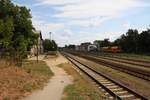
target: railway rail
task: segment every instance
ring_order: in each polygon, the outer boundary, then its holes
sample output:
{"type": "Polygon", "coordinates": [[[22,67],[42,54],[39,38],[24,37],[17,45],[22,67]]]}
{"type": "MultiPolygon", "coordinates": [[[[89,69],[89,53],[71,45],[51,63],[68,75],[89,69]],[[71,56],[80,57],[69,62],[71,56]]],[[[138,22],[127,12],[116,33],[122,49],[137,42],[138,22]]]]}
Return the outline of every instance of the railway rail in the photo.
{"type": "Polygon", "coordinates": [[[88,53],[88,54],[99,57],[110,60],[118,62],[125,63],[133,65],[135,65],[143,67],[150,68],[150,61],[142,60],[132,59],[128,58],[124,58],[115,56],[103,55],[98,55],[94,53],[95,54],[91,53],[88,53]]]}
{"type": "Polygon", "coordinates": [[[79,69],[95,82],[99,87],[100,89],[104,90],[106,95],[107,95],[110,100],[148,100],[147,98],[139,94],[133,90],[128,87],[125,86],[119,82],[111,78],[106,75],[95,70],[90,67],[89,66],[82,63],[78,60],[69,54],[65,53],[61,53],[71,62],[79,69]]]}
{"type": "Polygon", "coordinates": [[[96,53],[91,52],[89,53],[90,52],[87,53],[83,52],[83,54],[85,54],[93,56],[102,58],[107,60],[111,60],[117,62],[124,63],[132,65],[140,66],[141,67],[150,68],[150,61],[143,60],[139,60],[135,59],[125,58],[115,56],[105,55],[100,54],[102,55],[100,55],[96,53]]]}
{"type": "Polygon", "coordinates": [[[117,63],[107,61],[104,59],[93,56],[86,55],[77,53],[72,53],[71,51],[71,54],[73,54],[77,56],[83,57],[84,58],[95,62],[104,66],[112,68],[116,70],[118,70],[129,74],[134,76],[145,80],[150,81],[150,71],[141,69],[139,68],[132,67],[130,66],[124,65],[117,63]]]}
{"type": "Polygon", "coordinates": [[[134,65],[147,68],[150,68],[150,62],[149,64],[147,63],[141,63],[133,61],[128,60],[124,60],[117,58],[106,57],[100,56],[96,56],[99,57],[100,57],[107,60],[110,60],[118,62],[123,63],[134,65]]]}
{"type": "Polygon", "coordinates": [[[111,57],[120,59],[129,60],[131,61],[144,63],[150,64],[150,61],[146,60],[135,59],[131,58],[125,58],[117,56],[111,56],[111,57]]]}
{"type": "Polygon", "coordinates": [[[112,57],[110,58],[122,59],[123,60],[135,62],[149,64],[150,66],[150,61],[146,59],[145,60],[143,59],[134,59],[137,57],[132,58],[128,58],[122,57],[115,55],[108,54],[96,53],[98,52],[94,53],[92,52],[91,54],[99,56],[112,57]]]}

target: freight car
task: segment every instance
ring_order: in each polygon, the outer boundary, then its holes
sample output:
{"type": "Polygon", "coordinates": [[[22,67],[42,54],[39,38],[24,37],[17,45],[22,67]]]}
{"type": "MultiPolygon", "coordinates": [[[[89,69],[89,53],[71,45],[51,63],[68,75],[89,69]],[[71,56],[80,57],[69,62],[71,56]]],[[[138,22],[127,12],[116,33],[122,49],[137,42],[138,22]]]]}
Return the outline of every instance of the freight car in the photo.
{"type": "Polygon", "coordinates": [[[101,51],[106,52],[114,53],[118,53],[122,52],[122,49],[118,46],[113,46],[109,47],[103,47],[102,46],[101,51]]]}

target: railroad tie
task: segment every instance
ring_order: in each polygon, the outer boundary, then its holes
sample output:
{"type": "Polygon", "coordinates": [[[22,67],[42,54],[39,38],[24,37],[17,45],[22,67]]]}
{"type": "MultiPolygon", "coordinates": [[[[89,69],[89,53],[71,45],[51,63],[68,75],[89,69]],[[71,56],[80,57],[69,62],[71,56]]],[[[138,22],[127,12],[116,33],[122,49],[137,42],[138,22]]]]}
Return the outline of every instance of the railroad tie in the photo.
{"type": "Polygon", "coordinates": [[[100,76],[96,76],[96,79],[101,81],[102,80],[106,80],[106,79],[100,76]]]}
{"type": "Polygon", "coordinates": [[[106,82],[100,82],[103,84],[107,84],[112,83],[108,81],[106,82]]]}
{"type": "Polygon", "coordinates": [[[104,92],[106,91],[102,88],[100,88],[102,92],[104,92]]]}
{"type": "Polygon", "coordinates": [[[123,90],[123,88],[115,88],[110,90],[113,91],[113,92],[123,90]]]}
{"type": "Polygon", "coordinates": [[[137,99],[132,99],[135,100],[142,100],[139,98],[135,98],[137,99]]]}
{"type": "Polygon", "coordinates": [[[115,84],[113,83],[108,83],[103,85],[107,86],[115,86],[115,84]]]}
{"type": "Polygon", "coordinates": [[[107,86],[107,88],[112,89],[117,88],[119,87],[115,85],[113,86],[107,86]]]}
{"type": "Polygon", "coordinates": [[[132,94],[127,94],[129,95],[124,95],[118,96],[122,98],[127,98],[135,96],[132,94]]]}
{"type": "Polygon", "coordinates": [[[114,93],[118,94],[121,94],[128,93],[128,91],[118,91],[114,93]]]}
{"type": "Polygon", "coordinates": [[[112,96],[108,96],[110,97],[108,98],[113,100],[115,98],[112,96]]]}
{"type": "Polygon", "coordinates": [[[110,82],[108,80],[104,79],[102,80],[98,80],[102,83],[103,82],[110,82]]]}

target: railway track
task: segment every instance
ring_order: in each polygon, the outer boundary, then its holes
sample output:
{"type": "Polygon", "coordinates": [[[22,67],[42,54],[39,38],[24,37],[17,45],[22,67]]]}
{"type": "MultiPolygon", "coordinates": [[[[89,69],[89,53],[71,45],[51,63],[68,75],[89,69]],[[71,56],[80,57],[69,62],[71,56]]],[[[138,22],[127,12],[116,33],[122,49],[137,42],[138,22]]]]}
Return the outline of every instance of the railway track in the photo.
{"type": "Polygon", "coordinates": [[[82,63],[78,60],[74,58],[74,57],[69,54],[63,53],[64,56],[70,61],[79,69],[95,82],[99,87],[99,88],[105,92],[105,95],[107,95],[108,99],[113,100],[148,100],[147,98],[137,93],[133,90],[125,86],[119,82],[115,80],[110,78],[106,75],[95,70],[90,67],[89,66],[82,63]]]}
{"type": "Polygon", "coordinates": [[[117,62],[129,64],[138,66],[148,68],[150,68],[150,62],[149,64],[147,63],[141,63],[133,61],[128,60],[124,60],[117,58],[106,57],[100,56],[96,56],[107,60],[111,60],[117,62]]]}
{"type": "Polygon", "coordinates": [[[82,57],[89,60],[93,61],[104,66],[112,68],[116,70],[117,70],[127,73],[136,77],[141,78],[145,80],[150,81],[150,71],[141,69],[142,68],[137,68],[125,65],[124,65],[117,63],[106,61],[106,60],[101,58],[101,59],[97,57],[87,55],[76,53],[71,53],[71,54],[82,57]]]}
{"type": "Polygon", "coordinates": [[[108,56],[111,57],[121,59],[129,61],[130,60],[131,61],[144,63],[150,64],[150,61],[146,60],[134,59],[130,58],[126,58],[115,56],[108,56]]]}
{"type": "Polygon", "coordinates": [[[132,65],[140,66],[141,67],[150,68],[150,61],[139,60],[127,58],[123,58],[114,56],[106,55],[99,55],[95,53],[87,53],[83,52],[84,54],[93,56],[105,59],[107,60],[111,60],[117,62],[124,63],[132,65]]]}
{"type": "Polygon", "coordinates": [[[107,55],[101,55],[93,54],[87,53],[94,56],[99,57],[110,60],[118,62],[125,63],[129,64],[143,67],[150,68],[150,61],[139,60],[127,58],[123,58],[114,56],[107,56],[109,55],[105,56],[107,55]]]}

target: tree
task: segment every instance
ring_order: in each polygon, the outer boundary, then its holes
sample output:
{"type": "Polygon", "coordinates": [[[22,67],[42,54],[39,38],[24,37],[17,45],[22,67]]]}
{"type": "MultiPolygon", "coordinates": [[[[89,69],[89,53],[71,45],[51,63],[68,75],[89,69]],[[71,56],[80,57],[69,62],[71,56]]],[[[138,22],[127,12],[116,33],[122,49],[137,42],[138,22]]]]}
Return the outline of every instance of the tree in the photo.
{"type": "Polygon", "coordinates": [[[105,40],[98,42],[100,43],[99,46],[102,47],[110,46],[111,43],[110,43],[109,39],[103,39],[105,40]]]}
{"type": "Polygon", "coordinates": [[[55,41],[53,39],[52,41],[53,47],[53,51],[55,51],[59,48],[58,47],[55,41]]]}
{"type": "Polygon", "coordinates": [[[138,39],[139,47],[139,51],[142,52],[146,53],[150,53],[150,29],[146,30],[148,31],[143,31],[139,36],[139,41],[138,39]]]}
{"type": "Polygon", "coordinates": [[[75,45],[70,44],[69,46],[68,44],[68,48],[71,49],[75,49],[75,45]]]}
{"type": "Polygon", "coordinates": [[[0,52],[4,52],[1,54],[7,54],[11,57],[17,60],[21,60],[27,56],[27,50],[28,50],[36,43],[34,42],[37,38],[36,34],[34,34],[32,30],[33,30],[33,26],[32,24],[30,10],[25,7],[21,7],[13,4],[10,0],[0,0],[0,52]]]}
{"type": "Polygon", "coordinates": [[[139,35],[137,30],[129,29],[127,33],[125,35],[123,34],[119,39],[115,40],[115,44],[116,44],[122,48],[124,50],[122,51],[133,53],[137,53],[138,51],[138,41],[139,35]]]}
{"type": "Polygon", "coordinates": [[[57,49],[57,45],[53,39],[52,41],[48,39],[45,39],[43,43],[44,50],[45,52],[52,51],[56,51],[57,49]]]}

